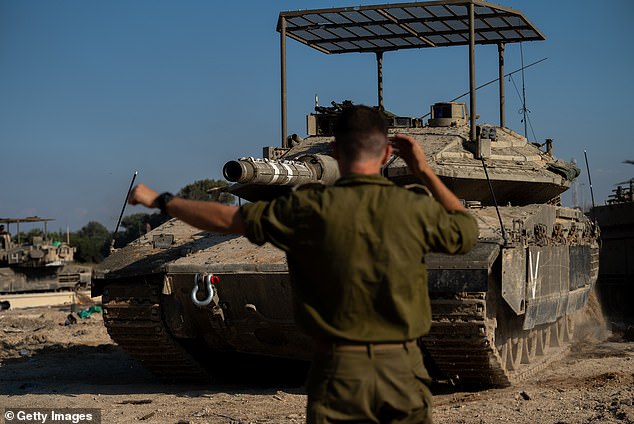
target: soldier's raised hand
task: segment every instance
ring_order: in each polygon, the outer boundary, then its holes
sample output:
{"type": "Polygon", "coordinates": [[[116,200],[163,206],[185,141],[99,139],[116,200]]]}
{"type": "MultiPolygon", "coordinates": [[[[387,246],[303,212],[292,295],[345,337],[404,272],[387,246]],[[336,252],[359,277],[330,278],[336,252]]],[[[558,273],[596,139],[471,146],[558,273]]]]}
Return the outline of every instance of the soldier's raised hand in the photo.
{"type": "Polygon", "coordinates": [[[408,135],[400,134],[395,134],[390,140],[394,150],[394,153],[403,159],[413,173],[416,174],[420,173],[425,174],[430,168],[425,156],[425,154],[422,148],[416,141],[414,138],[408,135]]]}

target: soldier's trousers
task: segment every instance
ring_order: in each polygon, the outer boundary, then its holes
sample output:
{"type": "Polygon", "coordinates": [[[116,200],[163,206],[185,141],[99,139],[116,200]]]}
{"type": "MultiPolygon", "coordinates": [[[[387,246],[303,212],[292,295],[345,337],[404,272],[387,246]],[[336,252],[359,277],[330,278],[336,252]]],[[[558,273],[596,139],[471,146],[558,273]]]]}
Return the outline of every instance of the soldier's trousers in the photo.
{"type": "Polygon", "coordinates": [[[308,395],[307,414],[307,424],[335,423],[407,423],[428,424],[432,423],[432,397],[428,387],[430,379],[424,366],[421,353],[417,346],[410,344],[404,344],[398,347],[382,348],[378,345],[368,345],[354,351],[342,351],[335,348],[316,353],[313,360],[306,385],[308,395]]]}

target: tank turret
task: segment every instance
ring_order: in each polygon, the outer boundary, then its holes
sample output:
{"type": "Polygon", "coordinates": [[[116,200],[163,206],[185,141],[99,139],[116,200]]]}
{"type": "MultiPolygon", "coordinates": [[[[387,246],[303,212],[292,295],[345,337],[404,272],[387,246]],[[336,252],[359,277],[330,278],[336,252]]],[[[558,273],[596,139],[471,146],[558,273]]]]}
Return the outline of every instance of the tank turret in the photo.
{"type": "MultiPolygon", "coordinates": [[[[574,164],[555,159],[551,150],[544,152],[539,147],[511,129],[494,125],[483,124],[476,127],[476,139],[471,141],[466,104],[458,102],[435,103],[431,108],[431,117],[425,125],[421,125],[422,118],[395,117],[391,113],[385,112],[389,125],[389,134],[402,133],[412,136],[424,149],[431,166],[447,186],[462,199],[493,206],[493,197],[482,166],[481,158],[487,160],[489,177],[498,204],[519,206],[535,203],[559,203],[559,195],[569,188],[571,183],[579,174],[579,170],[574,164]]],[[[330,144],[334,139],[331,126],[341,112],[352,101],[344,101],[335,108],[316,107],[315,112],[309,115],[308,133],[313,128],[321,128],[317,135],[297,139],[290,147],[276,150],[278,160],[245,158],[229,162],[224,166],[223,175],[230,181],[238,183],[227,190],[232,193],[251,201],[269,199],[284,192],[290,186],[311,182],[318,182],[330,186],[339,176],[336,161],[330,155],[330,144]]],[[[402,159],[394,157],[383,170],[384,175],[400,185],[418,183],[402,159]]],[[[272,147],[264,150],[272,151],[272,147]]]]}

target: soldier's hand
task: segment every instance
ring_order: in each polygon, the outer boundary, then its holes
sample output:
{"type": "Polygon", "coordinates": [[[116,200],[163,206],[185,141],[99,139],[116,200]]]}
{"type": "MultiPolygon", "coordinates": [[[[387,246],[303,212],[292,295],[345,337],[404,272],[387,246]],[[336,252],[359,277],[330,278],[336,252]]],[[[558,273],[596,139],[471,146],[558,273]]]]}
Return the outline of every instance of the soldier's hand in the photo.
{"type": "Polygon", "coordinates": [[[139,204],[149,208],[154,208],[158,207],[156,200],[159,194],[159,193],[155,191],[143,184],[139,184],[133,188],[128,198],[128,204],[135,205],[139,204]]]}
{"type": "Polygon", "coordinates": [[[414,138],[408,135],[400,134],[395,134],[391,139],[391,143],[396,154],[404,160],[410,169],[415,174],[419,172],[423,173],[428,172],[430,168],[425,156],[425,154],[422,148],[416,141],[414,138]]]}

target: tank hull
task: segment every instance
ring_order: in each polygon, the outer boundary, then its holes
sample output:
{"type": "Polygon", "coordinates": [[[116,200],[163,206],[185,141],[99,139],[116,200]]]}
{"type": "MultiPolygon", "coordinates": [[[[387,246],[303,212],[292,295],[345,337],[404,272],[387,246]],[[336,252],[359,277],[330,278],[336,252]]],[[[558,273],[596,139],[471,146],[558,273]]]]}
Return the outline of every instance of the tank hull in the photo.
{"type": "Polygon", "coordinates": [[[596,219],[601,230],[601,256],[598,281],[597,286],[604,312],[609,316],[617,318],[634,318],[634,310],[631,306],[630,299],[634,298],[634,202],[623,202],[608,205],[595,207],[591,215],[596,219]]]}
{"type": "Polygon", "coordinates": [[[0,267],[0,294],[33,292],[67,290],[71,290],[82,287],[87,287],[90,283],[90,272],[84,268],[63,266],[63,267],[22,268],[4,267],[0,267]]]}
{"type": "MultiPolygon", "coordinates": [[[[258,247],[241,237],[202,233],[177,220],[172,220],[109,258],[96,270],[93,280],[93,294],[103,294],[104,320],[112,338],[156,374],[170,380],[195,380],[213,377],[214,373],[205,358],[218,353],[237,352],[304,360],[311,358],[313,342],[296,327],[293,319],[292,290],[284,253],[269,245],[258,247]],[[209,306],[197,307],[192,300],[195,283],[203,274],[213,274],[220,279],[213,285],[214,295],[209,306]]],[[[506,222],[520,222],[509,243],[504,243],[496,226],[497,217],[494,208],[472,209],[480,224],[481,240],[469,254],[460,257],[435,254],[426,256],[433,318],[431,332],[419,341],[435,377],[469,385],[505,386],[521,379],[542,367],[563,352],[571,331],[569,325],[571,317],[584,306],[596,280],[598,268],[598,247],[588,231],[579,231],[590,224],[578,211],[548,205],[500,208],[506,222]],[[534,237],[533,225],[546,225],[547,236],[534,237]],[[567,237],[551,236],[557,224],[566,229],[567,237]]]]}

